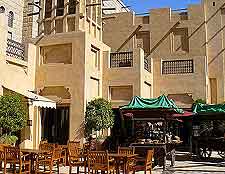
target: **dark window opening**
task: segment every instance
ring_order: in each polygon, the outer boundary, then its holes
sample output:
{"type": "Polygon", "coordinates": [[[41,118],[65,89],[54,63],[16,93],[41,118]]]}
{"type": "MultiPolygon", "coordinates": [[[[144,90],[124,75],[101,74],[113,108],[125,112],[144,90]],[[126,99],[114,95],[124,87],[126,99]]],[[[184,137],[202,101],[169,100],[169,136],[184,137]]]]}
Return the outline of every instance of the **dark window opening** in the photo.
{"type": "Polygon", "coordinates": [[[69,0],[69,14],[75,14],[76,12],[76,0],[69,0]]]}
{"type": "Polygon", "coordinates": [[[217,3],[213,2],[213,6],[217,5],[215,4],[217,3]]]}
{"type": "Polygon", "coordinates": [[[64,14],[64,0],[57,0],[57,7],[56,16],[63,16],[64,14]]]}
{"type": "Polygon", "coordinates": [[[11,10],[8,15],[8,26],[12,28],[13,26],[14,14],[11,10]]]}
{"type": "Polygon", "coordinates": [[[2,5],[0,8],[0,13],[5,13],[5,9],[2,5]]]}
{"type": "Polygon", "coordinates": [[[11,39],[12,41],[12,32],[8,32],[8,39],[11,39]]]}
{"type": "Polygon", "coordinates": [[[46,0],[45,9],[45,18],[50,18],[51,17],[52,9],[52,0],[46,0]]]}
{"type": "Polygon", "coordinates": [[[42,137],[43,139],[47,139],[49,143],[57,143],[63,145],[63,144],[67,144],[67,142],[69,139],[69,107],[58,107],[57,109],[53,109],[47,108],[41,110],[41,119],[42,133],[42,137]]]}

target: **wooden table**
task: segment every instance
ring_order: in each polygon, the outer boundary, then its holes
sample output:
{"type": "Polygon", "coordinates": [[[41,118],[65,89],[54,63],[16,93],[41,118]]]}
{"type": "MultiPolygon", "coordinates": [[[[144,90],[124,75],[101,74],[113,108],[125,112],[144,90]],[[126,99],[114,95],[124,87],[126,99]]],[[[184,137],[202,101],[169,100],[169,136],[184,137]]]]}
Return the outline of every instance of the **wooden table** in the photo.
{"type": "Polygon", "coordinates": [[[118,174],[120,173],[119,168],[120,170],[120,166],[121,162],[120,164],[121,160],[125,165],[125,173],[127,174],[129,171],[127,169],[128,164],[127,164],[129,160],[130,159],[134,158],[138,156],[138,154],[127,155],[123,154],[111,153],[109,153],[109,157],[114,158],[116,165],[116,173],[118,174]]]}
{"type": "Polygon", "coordinates": [[[29,154],[29,157],[31,161],[31,173],[35,173],[35,167],[34,163],[38,154],[41,153],[46,153],[50,152],[46,150],[34,149],[21,149],[21,152],[24,154],[29,154]]]}

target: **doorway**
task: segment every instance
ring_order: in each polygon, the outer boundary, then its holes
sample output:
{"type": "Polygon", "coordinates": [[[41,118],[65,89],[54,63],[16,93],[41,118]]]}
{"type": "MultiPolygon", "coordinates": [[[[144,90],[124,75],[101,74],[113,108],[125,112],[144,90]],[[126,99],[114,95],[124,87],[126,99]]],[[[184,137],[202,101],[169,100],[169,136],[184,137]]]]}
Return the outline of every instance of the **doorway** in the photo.
{"type": "Polygon", "coordinates": [[[63,145],[66,144],[69,138],[69,107],[57,107],[56,109],[46,108],[42,109],[41,112],[41,119],[42,133],[42,137],[43,139],[47,139],[49,143],[55,143],[63,145]]]}

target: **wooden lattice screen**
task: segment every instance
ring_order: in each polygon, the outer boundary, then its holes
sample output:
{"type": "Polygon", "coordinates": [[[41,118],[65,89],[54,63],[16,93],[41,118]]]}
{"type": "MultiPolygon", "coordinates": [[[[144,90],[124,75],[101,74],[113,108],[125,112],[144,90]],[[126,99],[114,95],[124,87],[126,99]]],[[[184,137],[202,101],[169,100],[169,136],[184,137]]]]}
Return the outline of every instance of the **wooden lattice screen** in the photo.
{"type": "Polygon", "coordinates": [[[174,60],[172,61],[163,61],[162,64],[162,74],[181,74],[190,73],[194,73],[194,69],[193,60],[174,60]]]}

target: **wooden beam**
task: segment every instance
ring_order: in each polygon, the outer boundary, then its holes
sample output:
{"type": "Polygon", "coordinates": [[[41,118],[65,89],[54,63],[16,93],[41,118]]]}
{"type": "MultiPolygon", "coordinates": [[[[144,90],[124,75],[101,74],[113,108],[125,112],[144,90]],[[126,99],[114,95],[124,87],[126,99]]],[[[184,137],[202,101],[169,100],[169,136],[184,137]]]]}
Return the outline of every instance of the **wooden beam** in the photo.
{"type": "Polygon", "coordinates": [[[117,50],[116,52],[119,52],[130,40],[135,34],[136,36],[136,34],[142,27],[143,26],[139,25],[138,26],[129,36],[117,50]]]}
{"type": "Polygon", "coordinates": [[[116,8],[114,7],[112,8],[102,8],[102,10],[116,10],[116,8]]]}
{"type": "Polygon", "coordinates": [[[86,7],[93,6],[101,5],[101,3],[94,3],[90,4],[87,4],[86,7]]]}

